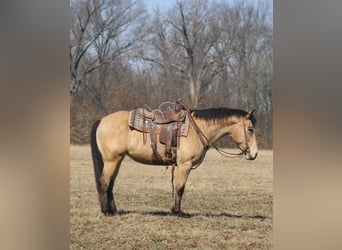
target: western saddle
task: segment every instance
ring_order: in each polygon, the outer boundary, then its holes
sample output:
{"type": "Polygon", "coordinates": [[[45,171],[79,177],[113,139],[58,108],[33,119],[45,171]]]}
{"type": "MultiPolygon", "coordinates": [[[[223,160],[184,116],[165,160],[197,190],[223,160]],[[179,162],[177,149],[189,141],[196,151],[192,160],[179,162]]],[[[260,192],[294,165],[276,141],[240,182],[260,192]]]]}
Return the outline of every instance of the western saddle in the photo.
{"type": "Polygon", "coordinates": [[[177,153],[177,149],[179,146],[180,140],[180,136],[187,136],[188,132],[189,122],[187,111],[179,104],[167,102],[161,104],[158,109],[152,109],[147,106],[144,108],[139,108],[135,109],[130,112],[129,124],[132,129],[135,129],[143,133],[143,143],[146,144],[147,134],[150,134],[152,153],[152,159],[153,163],[161,165],[170,165],[176,163],[177,153]],[[157,150],[157,142],[158,137],[161,144],[165,145],[165,152],[163,157],[161,157],[157,150]],[[162,109],[163,104],[168,104],[167,108],[162,109]]]}

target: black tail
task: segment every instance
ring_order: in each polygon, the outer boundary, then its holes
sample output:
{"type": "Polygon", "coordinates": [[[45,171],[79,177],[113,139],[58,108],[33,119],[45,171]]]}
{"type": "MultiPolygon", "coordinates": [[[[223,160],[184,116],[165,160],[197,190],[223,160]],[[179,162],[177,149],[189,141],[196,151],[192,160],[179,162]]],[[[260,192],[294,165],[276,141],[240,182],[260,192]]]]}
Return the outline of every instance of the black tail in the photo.
{"type": "Polygon", "coordinates": [[[93,125],[91,130],[90,139],[91,148],[93,164],[94,168],[95,179],[96,181],[97,189],[100,190],[100,179],[104,165],[102,158],[102,156],[98,148],[96,138],[96,131],[99,124],[101,120],[97,120],[93,125]]]}

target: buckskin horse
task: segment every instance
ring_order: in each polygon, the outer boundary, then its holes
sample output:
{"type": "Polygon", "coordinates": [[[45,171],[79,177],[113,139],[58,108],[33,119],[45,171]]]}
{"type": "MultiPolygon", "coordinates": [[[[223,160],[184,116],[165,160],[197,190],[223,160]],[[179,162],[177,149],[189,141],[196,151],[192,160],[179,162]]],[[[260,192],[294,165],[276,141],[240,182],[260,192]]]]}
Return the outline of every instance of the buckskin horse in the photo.
{"type": "MultiPolygon", "coordinates": [[[[248,160],[255,160],[258,150],[254,128],[256,120],[253,114],[255,110],[248,112],[239,109],[217,108],[190,110],[179,98],[176,103],[182,112],[182,121],[178,121],[180,116],[176,111],[162,112],[156,119],[158,112],[152,112],[148,109],[139,109],[144,128],[140,131],[132,126],[132,111],[120,111],[110,114],[95,122],[91,130],[91,149],[97,190],[102,213],[106,215],[115,215],[117,210],[113,193],[113,187],[123,159],[127,155],[137,162],[154,165],[172,165],[172,180],[175,167],[176,169],[176,180],[174,200],[174,204],[171,210],[173,214],[182,217],[191,216],[181,211],[181,203],[187,179],[192,169],[198,167],[202,162],[208,149],[212,147],[219,149],[213,144],[227,134],[241,151],[237,156],[244,156],[248,160]],[[187,118],[189,124],[185,136],[180,135],[179,129],[176,125],[178,143],[171,142],[174,149],[170,152],[173,157],[165,159],[160,156],[166,154],[166,144],[162,144],[157,138],[162,136],[152,132],[156,126],[160,127],[164,124],[184,124],[187,118]],[[146,127],[148,120],[150,125],[146,127]]],[[[230,154],[224,151],[218,151],[222,153],[230,154]]]]}

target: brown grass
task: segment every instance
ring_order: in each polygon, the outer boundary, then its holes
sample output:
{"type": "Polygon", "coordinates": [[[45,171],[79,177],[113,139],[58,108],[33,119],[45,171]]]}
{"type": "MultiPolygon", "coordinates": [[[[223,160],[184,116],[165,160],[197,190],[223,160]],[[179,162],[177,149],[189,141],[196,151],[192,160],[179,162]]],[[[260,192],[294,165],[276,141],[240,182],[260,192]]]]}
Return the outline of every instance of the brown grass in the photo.
{"type": "Polygon", "coordinates": [[[187,249],[191,248],[204,249],[268,249],[272,247],[273,161],[273,152],[268,150],[261,150],[256,161],[249,161],[237,159],[228,159],[221,156],[214,150],[210,150],[201,166],[190,174],[183,199],[182,209],[193,216],[187,219],[172,216],[170,210],[173,200],[171,196],[170,171],[161,166],[150,166],[137,163],[128,158],[124,159],[114,190],[119,216],[111,217],[103,217],[98,204],[89,146],[71,146],[70,195],[70,249],[187,249]]]}

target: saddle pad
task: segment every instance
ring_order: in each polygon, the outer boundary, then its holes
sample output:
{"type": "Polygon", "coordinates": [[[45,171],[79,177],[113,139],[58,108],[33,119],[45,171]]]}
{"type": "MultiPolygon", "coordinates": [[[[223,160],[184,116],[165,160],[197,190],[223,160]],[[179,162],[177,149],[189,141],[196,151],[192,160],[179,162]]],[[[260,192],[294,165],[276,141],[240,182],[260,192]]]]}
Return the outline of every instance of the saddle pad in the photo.
{"type": "MultiPolygon", "coordinates": [[[[149,133],[149,123],[152,123],[152,126],[155,133],[159,134],[160,132],[160,128],[166,125],[153,123],[150,119],[146,118],[144,118],[143,114],[138,110],[140,109],[135,109],[131,111],[130,110],[128,122],[129,120],[129,125],[131,128],[141,132],[149,133]],[[145,124],[144,126],[144,122],[145,120],[145,124]]],[[[188,114],[186,111],[185,119],[181,124],[180,135],[185,137],[188,135],[189,125],[189,121],[188,114]]]]}

